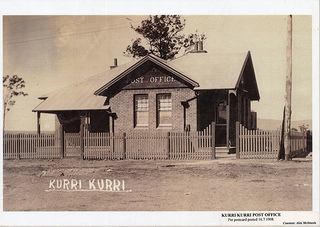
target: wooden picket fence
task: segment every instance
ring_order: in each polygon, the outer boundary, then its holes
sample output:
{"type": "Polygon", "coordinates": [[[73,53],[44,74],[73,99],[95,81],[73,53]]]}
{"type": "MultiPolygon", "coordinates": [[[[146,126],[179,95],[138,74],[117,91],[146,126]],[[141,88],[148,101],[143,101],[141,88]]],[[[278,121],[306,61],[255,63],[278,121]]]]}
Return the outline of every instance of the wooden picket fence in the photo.
{"type": "Polygon", "coordinates": [[[125,134],[126,148],[125,155],[127,160],[128,159],[168,159],[168,142],[169,138],[167,132],[161,132],[154,131],[156,132],[132,132],[125,134]]]}
{"type": "Polygon", "coordinates": [[[123,147],[123,133],[91,133],[87,131],[85,131],[84,142],[84,159],[102,159],[115,160],[126,159],[124,158],[123,147]]]}
{"type": "Polygon", "coordinates": [[[80,134],[78,133],[64,133],[64,157],[79,157],[80,155],[80,134]]]}
{"type": "Polygon", "coordinates": [[[3,155],[4,159],[37,158],[52,158],[81,157],[84,159],[106,159],[110,160],[131,159],[169,159],[182,160],[205,159],[215,159],[215,127],[214,123],[207,127],[204,131],[198,132],[173,132],[151,131],[146,132],[140,131],[125,133],[93,133],[85,129],[83,133],[83,137],[81,140],[81,133],[64,133],[62,143],[57,134],[7,134],[4,135],[4,151],[3,155]]]}
{"type": "Polygon", "coordinates": [[[306,131],[302,132],[295,131],[291,131],[291,136],[290,134],[291,139],[290,143],[291,149],[291,156],[294,157],[301,153],[307,152],[307,135],[306,131]]]}
{"type": "Polygon", "coordinates": [[[215,145],[214,134],[214,130],[210,124],[207,128],[202,131],[188,132],[133,132],[125,134],[125,152],[123,157],[127,159],[172,159],[176,160],[215,159],[215,145]]]}
{"type": "MultiPolygon", "coordinates": [[[[280,147],[281,134],[281,130],[270,131],[262,130],[248,130],[237,121],[236,128],[236,132],[237,136],[236,143],[236,157],[239,159],[277,159],[280,147]]],[[[298,153],[305,151],[307,145],[306,140],[306,136],[304,132],[291,131],[291,152],[292,156],[298,153]]]]}
{"type": "Polygon", "coordinates": [[[202,131],[188,132],[172,132],[170,135],[170,151],[169,158],[172,159],[212,159],[216,159],[215,152],[215,126],[216,125],[212,124],[202,131]]]}
{"type": "Polygon", "coordinates": [[[3,141],[3,159],[24,159],[57,158],[61,158],[61,153],[60,143],[57,139],[57,135],[53,133],[47,133],[39,135],[35,133],[5,133],[3,141]]]}

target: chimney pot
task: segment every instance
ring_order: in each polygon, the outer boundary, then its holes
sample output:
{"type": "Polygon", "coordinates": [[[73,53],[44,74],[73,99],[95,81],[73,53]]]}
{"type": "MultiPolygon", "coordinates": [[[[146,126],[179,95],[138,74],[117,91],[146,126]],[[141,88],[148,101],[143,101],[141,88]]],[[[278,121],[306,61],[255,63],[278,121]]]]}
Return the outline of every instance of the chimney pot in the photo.
{"type": "Polygon", "coordinates": [[[198,40],[196,43],[195,41],[194,51],[196,51],[196,53],[199,49],[199,45],[198,40]]]}
{"type": "Polygon", "coordinates": [[[117,58],[114,58],[114,65],[109,67],[111,68],[109,69],[112,69],[118,66],[117,63],[117,58]]]}
{"type": "Polygon", "coordinates": [[[199,52],[200,51],[203,51],[203,41],[199,41],[198,44],[199,42],[198,47],[199,52]]]}
{"type": "Polygon", "coordinates": [[[203,41],[199,41],[195,42],[194,46],[194,50],[193,50],[189,53],[207,53],[207,51],[203,49],[203,41]]]}

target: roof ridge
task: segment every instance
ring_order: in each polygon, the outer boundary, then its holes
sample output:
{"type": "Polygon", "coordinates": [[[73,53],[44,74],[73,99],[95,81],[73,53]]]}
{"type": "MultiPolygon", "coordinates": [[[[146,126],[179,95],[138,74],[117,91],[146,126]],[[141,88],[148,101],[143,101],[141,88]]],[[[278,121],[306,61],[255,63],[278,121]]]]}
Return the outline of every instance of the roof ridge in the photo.
{"type": "Polygon", "coordinates": [[[103,74],[107,72],[116,70],[120,68],[120,67],[124,67],[125,66],[133,63],[134,62],[138,61],[139,60],[135,59],[131,61],[126,63],[113,68],[107,70],[92,76],[89,77],[83,80],[85,80],[94,79],[92,78],[99,76],[101,74],[103,74]]]}
{"type": "Polygon", "coordinates": [[[120,68],[121,67],[125,67],[125,66],[133,63],[137,61],[138,60],[133,60],[131,61],[121,65],[114,68],[112,68],[107,70],[94,75],[83,79],[80,81],[72,83],[62,87],[57,90],[51,92],[43,95],[38,98],[40,99],[47,98],[48,96],[56,93],[62,90],[75,85],[77,84],[81,84],[87,82],[89,80],[95,79],[96,77],[101,76],[106,73],[110,71],[113,71],[120,68]]]}
{"type": "Polygon", "coordinates": [[[124,77],[143,64],[148,61],[151,61],[155,63],[168,70],[168,68],[172,70],[173,73],[179,74],[180,78],[185,80],[189,83],[194,85],[195,86],[199,86],[197,82],[187,76],[179,70],[172,66],[167,61],[156,56],[152,54],[149,54],[140,59],[118,75],[102,86],[93,93],[96,95],[101,95],[103,92],[105,90],[117,82],[124,77]]]}

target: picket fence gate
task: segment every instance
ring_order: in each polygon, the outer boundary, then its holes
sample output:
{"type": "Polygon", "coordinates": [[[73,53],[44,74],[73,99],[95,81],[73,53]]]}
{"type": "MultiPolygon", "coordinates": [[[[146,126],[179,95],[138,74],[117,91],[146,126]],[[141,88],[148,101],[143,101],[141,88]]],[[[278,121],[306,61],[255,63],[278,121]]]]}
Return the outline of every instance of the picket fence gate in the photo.
{"type": "MultiPolygon", "coordinates": [[[[270,131],[264,130],[248,130],[238,122],[236,124],[236,136],[237,134],[236,143],[236,159],[277,159],[279,153],[281,138],[281,130],[270,131]]],[[[291,131],[290,141],[291,145],[291,156],[294,156],[299,153],[306,151],[307,143],[306,137],[306,133],[304,132],[291,131]]]]}
{"type": "Polygon", "coordinates": [[[205,130],[198,132],[168,132],[154,131],[142,132],[142,131],[123,133],[94,133],[84,129],[82,138],[80,133],[64,133],[63,138],[59,138],[59,134],[4,134],[4,150],[3,155],[4,159],[41,158],[58,158],[79,157],[83,159],[106,159],[111,160],[134,159],[172,159],[176,160],[215,159],[215,124],[211,123],[205,130]]]}

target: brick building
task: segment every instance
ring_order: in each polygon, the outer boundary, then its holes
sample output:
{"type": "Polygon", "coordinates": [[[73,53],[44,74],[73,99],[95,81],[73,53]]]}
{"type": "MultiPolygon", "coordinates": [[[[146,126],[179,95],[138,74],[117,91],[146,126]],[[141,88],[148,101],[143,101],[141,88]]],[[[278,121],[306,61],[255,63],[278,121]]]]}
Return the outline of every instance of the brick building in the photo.
{"type": "Polygon", "coordinates": [[[196,49],[185,55],[170,61],[165,61],[155,56],[151,55],[117,67],[117,62],[107,71],[47,95],[39,98],[45,100],[32,111],[38,112],[38,122],[42,113],[49,113],[57,115],[56,129],[62,132],[79,132],[81,124],[85,125],[90,132],[125,132],[142,130],[191,131],[201,131],[212,122],[216,122],[216,146],[235,146],[235,125],[237,120],[249,129],[256,128],[256,113],[251,111],[251,101],[258,101],[260,97],[256,80],[250,52],[244,53],[234,53],[228,54],[208,53],[202,49],[202,45],[199,45],[200,49],[196,49]]]}

